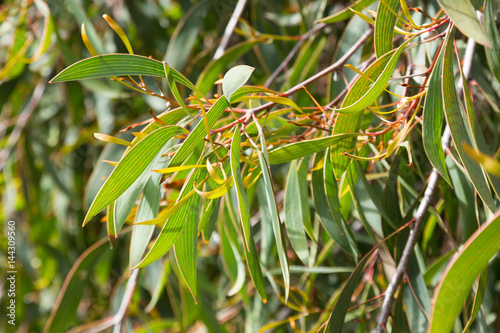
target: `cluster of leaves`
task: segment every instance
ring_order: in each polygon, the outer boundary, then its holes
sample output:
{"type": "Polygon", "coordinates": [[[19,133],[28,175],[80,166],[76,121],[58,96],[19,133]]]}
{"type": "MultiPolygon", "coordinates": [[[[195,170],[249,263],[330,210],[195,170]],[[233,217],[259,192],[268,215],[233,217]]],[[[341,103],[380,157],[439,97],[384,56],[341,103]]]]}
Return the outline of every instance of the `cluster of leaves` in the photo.
{"type": "MultiPolygon", "coordinates": [[[[101,123],[96,138],[107,143],[83,191],[84,166],[73,176],[80,187],[70,189],[56,168],[49,186],[58,186],[70,196],[81,195],[89,205],[84,218],[76,208],[71,221],[81,219],[84,226],[105,210],[105,216],[77,233],[84,243],[93,243],[74,261],[47,319],[45,332],[68,330],[73,320],[88,322],[72,331],[95,330],[132,323],[137,331],[188,330],[202,325],[214,332],[245,330],[251,332],[269,329],[334,332],[375,329],[396,332],[484,331],[497,325],[499,261],[493,260],[500,246],[499,161],[500,40],[493,1],[439,1],[410,9],[405,0],[360,0],[342,9],[325,1],[308,1],[306,6],[288,6],[283,2],[253,2],[234,30],[240,40],[218,57],[211,57],[225,26],[203,30],[215,25],[207,11],[222,12],[219,2],[204,0],[191,7],[164,7],[175,21],[176,9],[186,13],[171,35],[163,61],[155,60],[156,50],[140,49],[151,57],[135,55],[133,35],[162,49],[162,34],[140,31],[131,24],[127,33],[107,14],[102,35],[114,38],[127,53],[109,53],[77,1],[72,4],[76,20],[82,22],[81,37],[91,57],[76,62],[62,31],[54,30],[50,10],[42,0],[34,3],[45,16],[44,34],[35,50],[29,37],[13,45],[6,58],[14,69],[1,71],[11,86],[9,102],[21,93],[14,88],[35,70],[24,68],[29,50],[50,59],[50,31],[55,31],[67,67],[51,79],[53,95],[64,88],[73,113],[66,132],[54,134],[65,142],[71,140],[70,130],[90,128],[81,124],[87,99],[95,101],[97,122],[113,100],[118,105],[129,91],[137,92],[126,105],[136,112],[168,106],[166,111],[132,123],[124,121],[120,137],[109,135],[115,129],[101,123]],[[102,319],[98,308],[107,306],[94,290],[113,288],[111,316],[102,319]],[[388,287],[394,273],[405,275],[392,306],[388,287]],[[94,288],[87,298],[92,310],[83,309],[84,285],[94,288]],[[416,244],[411,243],[411,227],[418,233],[421,221],[424,225],[416,244]],[[258,15],[259,5],[264,5],[265,15],[258,15]],[[384,319],[384,306],[392,315],[384,319]],[[401,266],[406,255],[409,267],[401,266]]],[[[29,265],[30,248],[44,263],[69,262],[53,244],[64,232],[37,225],[40,231],[25,252],[22,265],[29,265]]],[[[41,145],[26,135],[20,161],[28,160],[33,170],[23,174],[23,166],[12,158],[3,175],[16,171],[24,182],[34,175],[46,175],[33,159],[32,146],[41,145]]],[[[45,274],[41,283],[28,287],[38,292],[46,288],[55,271],[22,269],[23,274],[45,274]]],[[[66,230],[69,206],[63,211],[56,199],[52,223],[66,230]]],[[[2,13],[13,18],[12,10],[28,21],[30,5],[12,5],[2,13]]],[[[146,13],[128,1],[126,6],[132,18],[146,13]]],[[[50,157],[43,153],[44,161],[54,167],[50,157]]],[[[73,136],[73,148],[83,139],[73,136]]],[[[36,215],[30,212],[26,220],[32,222],[36,215]]],[[[45,195],[40,184],[35,193],[45,195]]],[[[13,30],[19,35],[23,24],[13,30]]]]}

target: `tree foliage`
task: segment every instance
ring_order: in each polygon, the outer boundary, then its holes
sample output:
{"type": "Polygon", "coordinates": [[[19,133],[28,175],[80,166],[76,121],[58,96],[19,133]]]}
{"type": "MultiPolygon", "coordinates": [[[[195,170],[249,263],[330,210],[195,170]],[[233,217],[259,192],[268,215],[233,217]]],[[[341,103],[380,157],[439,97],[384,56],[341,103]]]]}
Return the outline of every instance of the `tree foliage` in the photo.
{"type": "MultiPolygon", "coordinates": [[[[362,332],[435,332],[496,330],[499,326],[500,142],[500,36],[497,23],[500,8],[495,1],[447,0],[416,2],[401,0],[363,0],[342,3],[323,0],[293,1],[113,1],[38,1],[10,2],[1,8],[0,93],[2,143],[0,157],[4,234],[0,240],[2,251],[9,246],[8,221],[15,221],[17,292],[16,322],[31,331],[76,332],[126,328],[139,332],[186,331],[231,332],[235,331],[362,332]]],[[[7,269],[7,250],[0,267],[7,269]]]]}

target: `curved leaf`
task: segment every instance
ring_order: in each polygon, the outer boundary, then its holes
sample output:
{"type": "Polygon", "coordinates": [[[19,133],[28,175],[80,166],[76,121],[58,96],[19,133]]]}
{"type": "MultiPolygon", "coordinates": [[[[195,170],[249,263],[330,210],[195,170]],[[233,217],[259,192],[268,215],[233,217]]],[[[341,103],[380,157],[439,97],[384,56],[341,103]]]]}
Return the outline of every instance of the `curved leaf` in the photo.
{"type": "Polygon", "coordinates": [[[376,21],[374,31],[374,43],[376,55],[377,57],[381,57],[388,52],[390,52],[393,48],[394,27],[398,18],[395,14],[397,14],[401,7],[400,0],[384,0],[379,3],[377,11],[376,21]]]}
{"type": "Polygon", "coordinates": [[[234,93],[246,83],[250,77],[255,68],[245,65],[240,65],[234,67],[227,71],[225,75],[223,80],[222,87],[223,94],[229,103],[231,103],[231,99],[234,93]]]}
{"type": "Polygon", "coordinates": [[[185,129],[177,126],[167,126],[156,130],[140,141],[125,154],[113,171],[100,190],[90,207],[84,220],[83,226],[93,217],[115,200],[131,186],[134,182],[149,166],[153,168],[150,164],[164,146],[166,142],[175,135],[188,132],[185,129]]]}
{"type": "Polygon", "coordinates": [[[473,39],[478,43],[491,49],[491,44],[476,15],[475,8],[469,0],[438,0],[445,12],[447,13],[451,20],[462,33],[468,37],[473,39]]]}
{"type": "Polygon", "coordinates": [[[456,318],[460,312],[474,282],[479,276],[488,266],[490,259],[499,251],[500,245],[500,212],[497,212],[493,218],[481,226],[467,241],[464,245],[454,256],[445,269],[444,276],[441,280],[434,294],[432,312],[428,333],[449,332],[452,330],[456,318]]]}

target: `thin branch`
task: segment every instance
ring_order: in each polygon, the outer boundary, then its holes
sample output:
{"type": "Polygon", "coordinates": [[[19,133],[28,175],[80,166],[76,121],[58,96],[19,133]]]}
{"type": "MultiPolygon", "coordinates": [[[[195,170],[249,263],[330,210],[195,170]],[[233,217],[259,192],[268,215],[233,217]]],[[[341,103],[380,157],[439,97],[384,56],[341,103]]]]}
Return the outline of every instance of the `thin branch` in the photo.
{"type": "Polygon", "coordinates": [[[287,67],[290,62],[300,49],[305,41],[310,37],[319,31],[323,29],[326,25],[325,23],[319,23],[310,30],[303,35],[301,37],[297,44],[293,48],[287,56],[281,63],[267,80],[264,85],[264,87],[269,87],[274,81],[281,72],[287,67]]]}
{"type": "MultiPolygon", "coordinates": [[[[314,82],[325,75],[343,66],[348,60],[364,43],[369,37],[373,31],[371,28],[365,32],[365,33],[344,55],[344,56],[331,65],[307,79],[299,83],[282,94],[285,97],[290,95],[300,90],[304,86],[306,86],[314,82]]],[[[251,118],[252,114],[265,110],[270,108],[276,104],[275,102],[270,102],[263,105],[253,109],[248,110],[247,119],[251,118]]]]}
{"type": "MultiPolygon", "coordinates": [[[[422,200],[416,212],[414,225],[411,230],[400,260],[395,273],[385,293],[385,296],[378,322],[377,333],[383,333],[389,316],[390,315],[395,293],[398,288],[405,273],[416,243],[418,239],[419,231],[425,215],[428,210],[439,180],[440,176],[437,170],[433,169],[429,178],[427,187],[422,200]]],[[[469,39],[467,45],[464,60],[463,70],[466,80],[470,75],[475,48],[476,43],[473,39],[469,39]]],[[[442,138],[442,147],[446,150],[450,144],[451,134],[447,125],[442,138]]],[[[464,81],[460,80],[457,86],[457,90],[458,94],[462,94],[464,81]]]]}
{"type": "Polygon", "coordinates": [[[213,59],[219,59],[224,53],[225,48],[226,48],[233,31],[242,12],[246,4],[247,0],[239,0],[235,8],[230,20],[227,25],[223,36],[221,42],[218,47],[214,55],[213,59]]]}

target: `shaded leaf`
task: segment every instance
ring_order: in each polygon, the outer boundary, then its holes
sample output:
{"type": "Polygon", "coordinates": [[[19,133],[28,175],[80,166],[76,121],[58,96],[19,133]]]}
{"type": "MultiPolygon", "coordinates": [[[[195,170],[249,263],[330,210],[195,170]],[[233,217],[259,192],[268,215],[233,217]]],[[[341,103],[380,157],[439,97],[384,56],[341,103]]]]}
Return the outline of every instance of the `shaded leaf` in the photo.
{"type": "Polygon", "coordinates": [[[469,0],[462,0],[458,1],[452,0],[438,0],[444,10],[448,15],[456,27],[466,36],[473,39],[478,43],[486,47],[491,48],[491,44],[477,17],[474,7],[469,0]]]}
{"type": "Polygon", "coordinates": [[[500,213],[497,212],[489,221],[479,227],[477,231],[470,237],[459,251],[454,256],[445,269],[444,278],[442,278],[434,294],[432,312],[428,333],[447,332],[451,331],[455,322],[456,318],[460,312],[474,282],[478,277],[488,266],[490,260],[498,251],[500,247],[500,239],[498,235],[500,232],[500,213]]]}

